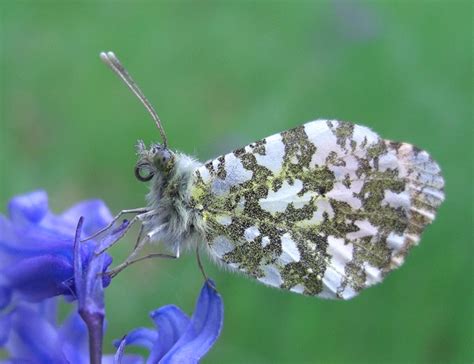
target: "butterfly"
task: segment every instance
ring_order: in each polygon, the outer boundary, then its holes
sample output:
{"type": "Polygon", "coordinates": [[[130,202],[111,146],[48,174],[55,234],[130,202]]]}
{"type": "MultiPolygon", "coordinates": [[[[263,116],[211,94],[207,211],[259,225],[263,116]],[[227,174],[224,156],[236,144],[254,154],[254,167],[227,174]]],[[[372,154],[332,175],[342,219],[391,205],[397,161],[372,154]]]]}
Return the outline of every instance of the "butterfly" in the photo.
{"type": "Polygon", "coordinates": [[[172,254],[152,254],[156,256],[178,258],[181,251],[192,248],[206,252],[211,259],[232,270],[240,272],[266,285],[301,294],[331,299],[350,299],[366,288],[382,281],[389,272],[401,266],[411,247],[417,244],[425,227],[433,221],[437,210],[444,199],[444,181],[438,164],[424,151],[412,145],[383,139],[367,127],[336,120],[316,120],[266,138],[204,163],[184,154],[170,149],[158,115],[115,55],[109,51],[100,57],[127,85],[142,102],[153,118],[161,134],[162,142],[153,144],[148,148],[139,140],[137,147],[138,160],[134,173],[140,181],[150,182],[147,207],[122,211],[114,220],[127,213],[137,215],[129,222],[140,222],[140,231],[134,252],[115,272],[137,260],[136,253],[143,245],[152,242],[161,242],[172,254]]]}

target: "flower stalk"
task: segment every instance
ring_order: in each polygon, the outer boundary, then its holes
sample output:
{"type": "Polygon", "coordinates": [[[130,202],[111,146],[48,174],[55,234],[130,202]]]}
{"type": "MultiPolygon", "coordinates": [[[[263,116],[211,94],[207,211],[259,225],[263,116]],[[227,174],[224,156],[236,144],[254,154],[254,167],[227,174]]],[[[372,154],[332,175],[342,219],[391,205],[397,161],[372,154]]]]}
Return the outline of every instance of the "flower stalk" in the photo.
{"type": "Polygon", "coordinates": [[[90,262],[85,273],[85,275],[82,268],[82,260],[80,254],[80,241],[84,217],[81,216],[77,225],[74,242],[74,271],[76,292],[78,299],[78,310],[79,314],[86,324],[88,332],[90,364],[101,364],[103,337],[103,333],[105,310],[104,308],[102,278],[99,272],[95,273],[97,264],[93,264],[95,260],[102,260],[93,254],[90,262]],[[88,285],[99,286],[95,289],[94,296],[89,297],[85,296],[89,290],[88,285]],[[87,304],[91,297],[95,299],[94,304],[87,304]],[[92,281],[87,279],[91,274],[96,276],[92,276],[92,281]],[[86,279],[84,280],[84,274],[86,279]]]}

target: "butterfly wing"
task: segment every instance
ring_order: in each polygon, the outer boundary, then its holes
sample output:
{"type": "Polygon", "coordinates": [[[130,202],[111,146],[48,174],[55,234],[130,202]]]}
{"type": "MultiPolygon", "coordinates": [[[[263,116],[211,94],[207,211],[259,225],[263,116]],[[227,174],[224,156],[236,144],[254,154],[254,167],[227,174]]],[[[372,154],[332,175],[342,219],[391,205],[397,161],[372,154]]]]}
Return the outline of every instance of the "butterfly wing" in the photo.
{"type": "Polygon", "coordinates": [[[438,166],[427,153],[405,143],[396,143],[384,140],[366,127],[339,121],[317,120],[267,138],[210,161],[195,171],[191,203],[201,214],[207,226],[207,241],[210,254],[218,260],[268,285],[300,293],[328,298],[349,299],[365,288],[381,281],[387,273],[401,265],[410,247],[417,243],[423,230],[434,218],[437,209],[443,200],[444,182],[438,166]]]}

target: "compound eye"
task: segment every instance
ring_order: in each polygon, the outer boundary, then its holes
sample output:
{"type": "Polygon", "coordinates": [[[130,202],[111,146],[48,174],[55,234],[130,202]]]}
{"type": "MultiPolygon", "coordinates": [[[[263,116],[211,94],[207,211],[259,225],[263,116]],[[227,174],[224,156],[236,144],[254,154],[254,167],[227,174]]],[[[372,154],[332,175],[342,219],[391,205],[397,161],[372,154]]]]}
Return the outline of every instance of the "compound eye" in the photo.
{"type": "Polygon", "coordinates": [[[154,162],[153,160],[154,165],[159,169],[157,170],[163,170],[163,171],[167,170],[170,166],[170,162],[172,162],[173,158],[172,154],[168,149],[164,148],[159,150],[154,154],[154,162]]]}
{"type": "Polygon", "coordinates": [[[172,156],[170,152],[169,151],[165,149],[166,150],[163,150],[159,158],[160,158],[160,162],[164,165],[166,165],[170,160],[172,156]]]}
{"type": "Polygon", "coordinates": [[[154,175],[154,172],[151,167],[148,163],[140,163],[135,166],[135,170],[134,170],[136,178],[140,181],[145,182],[146,182],[152,179],[154,175]]]}

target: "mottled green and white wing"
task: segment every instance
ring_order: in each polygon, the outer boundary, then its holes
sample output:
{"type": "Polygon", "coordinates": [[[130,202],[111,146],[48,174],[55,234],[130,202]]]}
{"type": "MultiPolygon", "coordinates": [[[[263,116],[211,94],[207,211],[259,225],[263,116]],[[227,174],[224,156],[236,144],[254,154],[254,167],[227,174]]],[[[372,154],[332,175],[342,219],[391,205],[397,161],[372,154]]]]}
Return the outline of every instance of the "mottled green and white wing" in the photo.
{"type": "Polygon", "coordinates": [[[268,285],[300,293],[328,298],[350,299],[365,288],[381,281],[387,273],[401,265],[409,249],[419,241],[421,232],[434,218],[437,209],[443,200],[444,182],[438,166],[427,153],[409,144],[391,142],[383,139],[366,127],[338,121],[316,120],[297,128],[274,135],[211,161],[196,170],[191,199],[192,206],[200,212],[208,228],[207,239],[209,253],[218,260],[268,285]]]}

